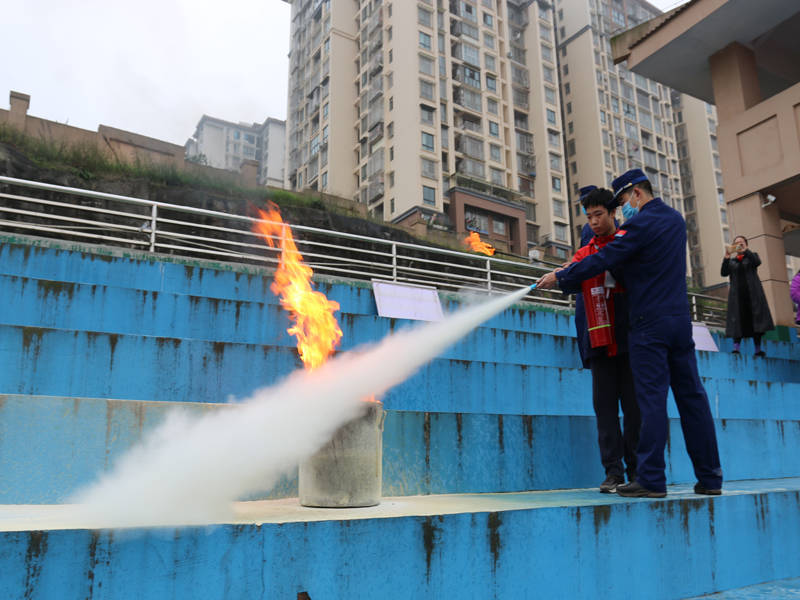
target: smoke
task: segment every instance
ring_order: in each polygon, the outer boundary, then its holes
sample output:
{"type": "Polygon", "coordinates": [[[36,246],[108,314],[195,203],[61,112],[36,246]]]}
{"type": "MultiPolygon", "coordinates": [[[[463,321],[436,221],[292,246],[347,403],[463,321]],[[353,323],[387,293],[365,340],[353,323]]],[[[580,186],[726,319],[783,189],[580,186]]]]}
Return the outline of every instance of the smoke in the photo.
{"type": "Polygon", "coordinates": [[[379,395],[403,381],[469,331],[524,296],[529,289],[525,289],[458,311],[442,321],[429,323],[393,334],[377,344],[340,355],[313,372],[297,371],[275,386],[259,390],[241,403],[196,418],[180,412],[172,414],[141,443],[121,458],[114,469],[86,488],[76,493],[70,501],[78,504],[78,518],[100,528],[219,523],[231,518],[233,501],[247,494],[272,487],[279,478],[323,446],[339,427],[362,414],[366,406],[362,399],[374,394],[379,395]]]}

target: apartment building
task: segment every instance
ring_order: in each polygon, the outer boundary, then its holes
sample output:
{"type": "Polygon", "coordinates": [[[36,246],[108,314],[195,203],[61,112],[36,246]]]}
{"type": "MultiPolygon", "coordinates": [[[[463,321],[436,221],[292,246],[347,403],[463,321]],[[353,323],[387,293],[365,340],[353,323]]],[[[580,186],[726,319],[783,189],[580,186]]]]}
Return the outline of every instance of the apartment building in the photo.
{"type": "Polygon", "coordinates": [[[578,199],[578,188],[590,184],[609,187],[614,176],[631,168],[642,168],[649,177],[656,193],[667,203],[682,212],[681,189],[671,92],[668,87],[629,71],[622,65],[614,66],[610,52],[609,36],[660,14],[659,10],[644,0],[555,0],[559,66],[566,133],[566,156],[572,204],[573,232],[579,232],[585,221],[578,199]]]}
{"type": "Polygon", "coordinates": [[[731,230],[725,199],[717,137],[717,119],[715,107],[703,101],[672,90],[672,102],[680,173],[693,285],[700,288],[709,287],[728,282],[719,274],[725,245],[731,242],[736,233],[731,230]]]}
{"type": "Polygon", "coordinates": [[[191,161],[200,162],[209,166],[238,172],[243,161],[250,160],[258,162],[258,184],[283,187],[284,174],[285,130],[285,121],[269,118],[262,123],[236,123],[209,116],[204,114],[196,126],[195,134],[185,144],[186,158],[191,161]]]}
{"type": "Polygon", "coordinates": [[[419,0],[293,0],[292,4],[286,182],[291,189],[315,189],[354,199],[367,205],[372,215],[398,223],[422,219],[451,225],[457,232],[478,231],[502,251],[525,255],[538,245],[555,256],[565,258],[571,249],[555,49],[554,16],[549,2],[502,0],[419,0]]]}

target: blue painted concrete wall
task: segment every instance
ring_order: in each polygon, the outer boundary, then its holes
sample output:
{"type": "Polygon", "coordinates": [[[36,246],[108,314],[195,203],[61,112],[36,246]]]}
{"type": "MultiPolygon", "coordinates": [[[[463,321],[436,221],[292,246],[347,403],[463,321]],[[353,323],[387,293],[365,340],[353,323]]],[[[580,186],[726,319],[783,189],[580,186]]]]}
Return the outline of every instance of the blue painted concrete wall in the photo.
{"type": "MultiPolygon", "coordinates": [[[[492,492],[596,487],[604,476],[597,453],[595,419],[589,416],[539,415],[506,415],[388,411],[383,439],[383,490],[384,496],[492,492]]],[[[23,396],[0,396],[0,504],[56,503],[65,501],[72,492],[93,480],[166,416],[168,410],[184,410],[196,414],[211,410],[225,410],[226,406],[197,403],[177,405],[172,403],[23,396]]],[[[800,420],[717,419],[716,423],[722,462],[727,480],[792,477],[800,471],[800,420]]],[[[672,419],[666,455],[668,483],[695,481],[684,447],[679,422],[672,419]]],[[[262,498],[281,498],[297,496],[296,473],[253,497],[262,498]]]]}
{"type": "Polygon", "coordinates": [[[229,525],[210,528],[160,529],[131,532],[100,532],[73,530],[0,533],[0,597],[9,598],[215,598],[295,598],[304,591],[314,600],[333,598],[380,598],[384,600],[418,598],[564,598],[629,597],[658,599],[679,598],[797,575],[800,536],[785,533],[800,531],[800,481],[782,482],[786,490],[763,493],[756,489],[714,498],[685,497],[656,501],[629,501],[611,498],[598,505],[569,506],[576,494],[551,494],[549,506],[515,511],[512,498],[502,512],[256,525],[229,525]]]}

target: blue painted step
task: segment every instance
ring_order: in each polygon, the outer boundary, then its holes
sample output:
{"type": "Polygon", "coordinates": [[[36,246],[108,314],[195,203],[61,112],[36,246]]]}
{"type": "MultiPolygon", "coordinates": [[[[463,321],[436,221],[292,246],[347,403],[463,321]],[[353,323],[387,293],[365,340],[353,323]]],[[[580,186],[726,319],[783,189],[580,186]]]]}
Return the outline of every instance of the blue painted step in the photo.
{"type": "Polygon", "coordinates": [[[800,510],[800,479],[740,482],[720,498],[699,497],[685,488],[672,488],[664,500],[631,500],[585,491],[387,499],[377,508],[332,511],[301,509],[290,501],[240,505],[241,521],[211,527],[147,528],[121,533],[64,525],[58,530],[58,508],[0,507],[0,597],[37,599],[58,597],[161,598],[294,598],[302,591],[312,598],[379,598],[387,600],[414,598],[597,598],[599,592],[608,597],[675,599],[800,575],[800,510]],[[37,525],[51,515],[50,528],[37,525]]]}
{"type": "MultiPolygon", "coordinates": [[[[604,476],[597,449],[595,419],[588,416],[502,415],[389,411],[385,422],[383,460],[383,491],[387,496],[477,492],[504,492],[597,486],[604,476]]],[[[226,405],[188,404],[32,396],[0,396],[0,503],[36,503],[63,502],[78,486],[85,485],[110,466],[148,430],[164,419],[168,411],[178,409],[200,415],[212,410],[227,410],[226,405]]],[[[726,480],[791,477],[800,472],[800,420],[717,419],[716,426],[726,480]]],[[[695,480],[684,446],[679,422],[672,418],[666,457],[668,482],[690,482],[695,480]]],[[[256,497],[283,498],[297,495],[296,474],[265,491],[256,497]]]]}

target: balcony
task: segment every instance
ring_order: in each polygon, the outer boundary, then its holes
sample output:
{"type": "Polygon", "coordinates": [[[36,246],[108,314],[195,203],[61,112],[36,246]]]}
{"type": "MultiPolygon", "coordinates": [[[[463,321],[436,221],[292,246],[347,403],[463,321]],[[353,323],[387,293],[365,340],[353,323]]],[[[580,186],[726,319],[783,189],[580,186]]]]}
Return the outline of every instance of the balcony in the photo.
{"type": "Polygon", "coordinates": [[[511,189],[499,185],[493,184],[485,180],[458,173],[456,173],[444,178],[445,188],[459,187],[478,192],[485,195],[500,199],[521,206],[524,204],[519,193],[511,189]]]}

